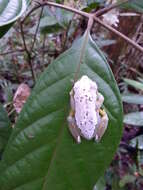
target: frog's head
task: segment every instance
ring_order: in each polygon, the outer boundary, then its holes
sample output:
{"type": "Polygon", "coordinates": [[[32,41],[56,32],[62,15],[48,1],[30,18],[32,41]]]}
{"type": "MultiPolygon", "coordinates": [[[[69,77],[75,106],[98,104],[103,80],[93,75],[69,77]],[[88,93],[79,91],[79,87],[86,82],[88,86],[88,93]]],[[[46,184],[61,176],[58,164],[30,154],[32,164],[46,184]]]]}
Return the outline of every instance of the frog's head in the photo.
{"type": "Polygon", "coordinates": [[[74,86],[74,90],[78,89],[82,89],[83,91],[86,90],[91,91],[89,90],[94,90],[96,93],[98,89],[96,82],[92,81],[87,75],[83,75],[75,84],[74,86]]]}

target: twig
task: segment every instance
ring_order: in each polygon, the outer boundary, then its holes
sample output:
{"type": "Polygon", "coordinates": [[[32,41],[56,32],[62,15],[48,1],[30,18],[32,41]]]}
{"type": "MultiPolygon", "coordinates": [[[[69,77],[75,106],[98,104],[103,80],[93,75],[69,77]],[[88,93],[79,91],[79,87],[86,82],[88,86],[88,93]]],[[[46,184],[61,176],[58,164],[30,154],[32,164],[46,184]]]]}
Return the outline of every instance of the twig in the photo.
{"type": "Polygon", "coordinates": [[[60,4],[52,2],[47,1],[49,0],[44,0],[44,2],[40,4],[43,6],[48,5],[48,6],[52,6],[64,9],[71,12],[78,14],[85,17],[89,18],[91,14],[89,13],[84,12],[80,10],[74,9],[76,8],[69,7],[65,5],[60,4]],[[45,2],[46,1],[48,2],[45,2]]]}
{"type": "MultiPolygon", "coordinates": [[[[52,2],[44,2],[48,0],[43,0],[45,1],[39,4],[30,11],[27,15],[22,22],[24,22],[27,17],[34,11],[41,7],[42,6],[52,6],[65,9],[66,10],[70,11],[85,17],[89,19],[89,18],[95,14],[83,12],[83,11],[75,9],[75,8],[70,7],[56,3],[52,2]]],[[[135,42],[123,34],[118,31],[112,27],[106,24],[98,18],[95,15],[94,17],[94,21],[95,21],[110,31],[114,33],[123,39],[128,43],[132,45],[132,46],[138,50],[143,53],[143,48],[135,42]]],[[[101,15],[101,10],[103,13],[105,10],[104,8],[104,11],[102,11],[102,9],[101,8],[100,13],[101,15]]]]}
{"type": "Polygon", "coordinates": [[[24,46],[25,50],[27,54],[29,67],[30,67],[31,72],[34,83],[36,82],[36,79],[33,67],[31,59],[31,54],[28,49],[26,44],[24,34],[23,27],[23,23],[20,22],[20,24],[21,34],[24,46]]]}
{"type": "Polygon", "coordinates": [[[71,26],[72,24],[72,22],[74,18],[75,14],[72,16],[72,18],[69,22],[68,26],[65,33],[65,36],[62,49],[62,52],[66,51],[65,50],[68,38],[68,34],[71,26]]]}
{"type": "Polygon", "coordinates": [[[0,52],[0,56],[8,55],[9,54],[22,53],[26,50],[24,49],[19,49],[15,50],[9,51],[1,53],[0,52]]]}
{"type": "Polygon", "coordinates": [[[96,12],[95,11],[95,16],[98,17],[104,14],[113,9],[118,7],[123,4],[128,2],[130,0],[123,0],[120,2],[118,2],[110,5],[104,8],[99,10],[96,12]]]}
{"type": "Polygon", "coordinates": [[[92,14],[89,18],[87,27],[86,31],[86,35],[82,45],[80,54],[79,63],[77,67],[77,69],[75,73],[74,79],[74,83],[77,81],[79,72],[80,72],[80,65],[81,67],[83,57],[85,52],[86,46],[88,40],[89,34],[93,24],[93,20],[94,18],[92,14]]]}
{"type": "Polygon", "coordinates": [[[44,7],[42,5],[42,7],[39,17],[38,22],[35,33],[33,41],[31,48],[31,52],[33,49],[35,44],[38,31],[40,23],[40,22],[43,12],[44,7]]]}
{"type": "Polygon", "coordinates": [[[143,53],[143,47],[142,47],[139,45],[134,41],[129,38],[115,29],[112,27],[106,24],[98,18],[96,17],[94,17],[95,22],[99,23],[101,25],[110,31],[114,33],[119,36],[119,37],[123,39],[130,44],[135,48],[141,52],[143,53]]]}
{"type": "Polygon", "coordinates": [[[41,70],[44,71],[44,64],[45,52],[48,52],[49,55],[49,53],[48,50],[44,51],[45,49],[46,35],[45,33],[43,37],[42,51],[42,59],[41,70]]]}
{"type": "Polygon", "coordinates": [[[39,5],[34,6],[27,14],[21,22],[23,24],[27,18],[28,17],[35,11],[43,6],[41,4],[37,4],[39,5]]]}
{"type": "MultiPolygon", "coordinates": [[[[118,31],[112,27],[108,25],[103,22],[98,18],[95,16],[94,16],[94,20],[101,25],[110,31],[114,33],[125,40],[126,42],[130,44],[135,48],[143,53],[143,48],[135,42],[123,34],[118,31]]],[[[51,2],[45,2],[41,4],[44,5],[48,5],[57,7],[65,9],[66,10],[70,10],[68,11],[74,12],[82,16],[89,18],[91,17],[91,15],[95,15],[91,13],[87,13],[73,8],[63,5],[51,2]]]]}
{"type": "Polygon", "coordinates": [[[121,63],[121,66],[122,64],[125,68],[126,69],[131,71],[136,74],[142,78],[143,78],[143,75],[138,71],[134,68],[127,65],[128,64],[121,63]]]}

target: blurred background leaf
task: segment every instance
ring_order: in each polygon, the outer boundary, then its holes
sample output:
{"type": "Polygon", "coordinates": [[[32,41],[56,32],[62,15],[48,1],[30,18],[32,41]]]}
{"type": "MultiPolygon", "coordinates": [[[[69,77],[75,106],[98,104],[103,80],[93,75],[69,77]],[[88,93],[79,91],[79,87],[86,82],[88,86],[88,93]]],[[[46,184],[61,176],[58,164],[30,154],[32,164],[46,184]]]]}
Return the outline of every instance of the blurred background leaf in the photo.
{"type": "Polygon", "coordinates": [[[141,82],[139,82],[135,80],[124,78],[125,83],[135,88],[143,91],[143,83],[141,82]]]}
{"type": "Polygon", "coordinates": [[[43,34],[48,34],[62,32],[62,30],[66,29],[66,28],[71,20],[72,20],[73,15],[74,14],[70,12],[63,9],[56,8],[52,11],[47,7],[45,7],[44,10],[42,18],[40,22],[40,29],[43,34]]]}
{"type": "Polygon", "coordinates": [[[7,32],[15,21],[25,12],[28,5],[30,1],[31,0],[1,0],[0,3],[0,38],[7,32]]]}
{"type": "Polygon", "coordinates": [[[138,126],[143,126],[143,112],[132,112],[134,113],[129,113],[124,116],[124,123],[126,124],[138,126]]]}
{"type": "Polygon", "coordinates": [[[124,6],[125,8],[136,11],[137,12],[143,13],[143,0],[130,0],[128,4],[127,2],[124,6]]]}
{"type": "Polygon", "coordinates": [[[126,184],[130,183],[134,183],[136,179],[137,178],[132,175],[128,174],[128,175],[123,176],[123,178],[121,179],[119,183],[120,187],[124,187],[126,184]]]}
{"type": "Polygon", "coordinates": [[[131,93],[133,94],[129,93],[127,94],[122,94],[122,101],[127,103],[134,104],[143,104],[143,95],[135,94],[131,93]]]}

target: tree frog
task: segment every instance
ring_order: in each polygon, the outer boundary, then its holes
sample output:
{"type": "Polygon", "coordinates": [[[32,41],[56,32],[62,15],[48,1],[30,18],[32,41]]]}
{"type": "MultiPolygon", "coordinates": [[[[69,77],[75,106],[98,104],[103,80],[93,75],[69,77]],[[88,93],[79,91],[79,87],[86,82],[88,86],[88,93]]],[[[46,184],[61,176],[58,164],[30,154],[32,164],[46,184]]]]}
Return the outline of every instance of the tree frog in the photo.
{"type": "Polygon", "coordinates": [[[108,124],[108,116],[106,112],[101,108],[102,104],[103,106],[104,98],[102,94],[98,92],[98,87],[96,83],[97,82],[92,81],[88,76],[84,75],[74,84],[74,85],[71,91],[70,92],[70,100],[71,110],[67,119],[68,121],[68,126],[71,133],[77,143],[81,143],[81,137],[86,138],[84,139],[90,140],[94,138],[96,142],[99,142],[101,138],[105,132],[106,129],[108,124]]]}

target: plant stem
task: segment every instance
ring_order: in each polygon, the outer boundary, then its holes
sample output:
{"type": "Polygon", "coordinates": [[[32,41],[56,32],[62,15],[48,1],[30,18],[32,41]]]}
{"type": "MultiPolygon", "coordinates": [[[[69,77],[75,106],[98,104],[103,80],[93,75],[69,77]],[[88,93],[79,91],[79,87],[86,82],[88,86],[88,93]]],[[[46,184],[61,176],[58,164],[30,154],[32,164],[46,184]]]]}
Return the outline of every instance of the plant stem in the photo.
{"type": "Polygon", "coordinates": [[[64,9],[71,12],[78,14],[85,17],[89,18],[91,14],[89,13],[84,12],[80,10],[74,9],[76,8],[69,7],[65,5],[60,4],[52,2],[47,1],[49,0],[44,0],[43,4],[42,2],[41,5],[46,6],[44,5],[52,6],[64,9]]]}
{"type": "Polygon", "coordinates": [[[111,4],[108,6],[104,8],[99,10],[96,12],[95,11],[95,16],[98,17],[104,14],[113,9],[118,7],[123,4],[128,2],[130,0],[123,0],[120,2],[116,2],[118,3],[111,4]]]}
{"type": "Polygon", "coordinates": [[[93,24],[93,20],[94,18],[92,14],[89,18],[87,27],[84,40],[82,45],[80,54],[79,63],[77,67],[77,69],[75,73],[74,79],[74,83],[77,81],[79,72],[80,72],[80,67],[82,63],[83,57],[85,53],[86,45],[87,44],[90,32],[91,29],[93,24]]]}
{"type": "Polygon", "coordinates": [[[64,52],[66,48],[66,46],[68,39],[68,34],[73,21],[75,14],[71,17],[73,18],[70,20],[65,33],[65,37],[63,43],[62,51],[60,52],[64,52]]]}
{"type": "Polygon", "coordinates": [[[28,63],[31,71],[31,73],[33,80],[34,84],[36,81],[36,79],[33,67],[31,59],[31,54],[28,49],[26,44],[25,39],[23,28],[23,23],[20,23],[21,34],[24,46],[28,59],[28,63]]]}
{"type": "Polygon", "coordinates": [[[13,50],[5,52],[1,53],[3,52],[0,52],[0,56],[8,55],[9,54],[22,53],[26,50],[24,49],[15,49],[17,50],[13,50]]]}
{"type": "Polygon", "coordinates": [[[31,53],[33,49],[35,44],[38,31],[40,23],[40,22],[43,12],[44,7],[42,7],[39,17],[38,22],[35,33],[33,41],[31,48],[31,53]]]}

